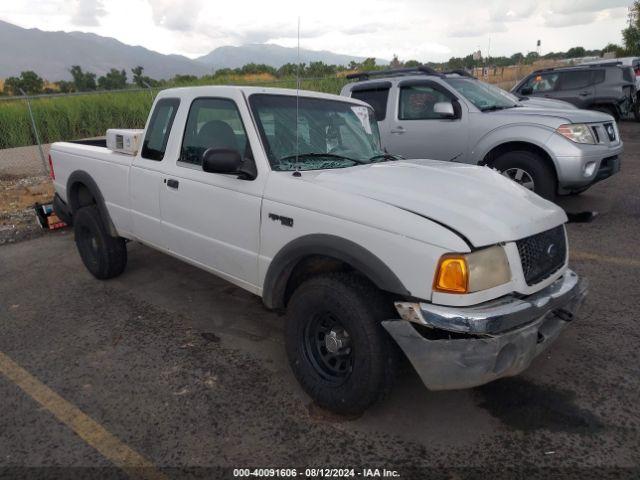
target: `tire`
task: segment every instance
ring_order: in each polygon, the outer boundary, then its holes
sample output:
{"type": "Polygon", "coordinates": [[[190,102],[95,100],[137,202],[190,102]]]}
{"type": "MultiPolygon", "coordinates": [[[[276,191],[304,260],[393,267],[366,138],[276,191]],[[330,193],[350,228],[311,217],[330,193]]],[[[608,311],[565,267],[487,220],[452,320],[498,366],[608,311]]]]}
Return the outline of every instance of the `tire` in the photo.
{"type": "Polygon", "coordinates": [[[75,241],[78,251],[85,266],[93,276],[102,280],[116,277],[124,271],[127,261],[127,252],[125,239],[109,235],[97,207],[92,205],[78,209],[74,216],[74,227],[75,241]]]}
{"type": "Polygon", "coordinates": [[[635,101],[633,104],[633,114],[635,121],[640,122],[640,94],[638,94],[635,99],[635,101]]]}
{"type": "Polygon", "coordinates": [[[398,366],[399,350],[380,322],[396,316],[391,303],[387,301],[384,294],[366,280],[354,274],[336,273],[313,277],[306,281],[295,290],[288,304],[285,331],[286,350],[293,373],[303,388],[319,406],[336,413],[346,415],[356,415],[361,413],[391,390],[398,366]],[[336,353],[332,353],[327,347],[332,330],[346,344],[336,353]],[[332,355],[336,364],[331,364],[332,355]]]}
{"type": "Polygon", "coordinates": [[[555,173],[553,170],[540,155],[527,151],[512,151],[504,154],[499,157],[493,162],[493,166],[506,176],[520,183],[527,188],[531,189],[536,193],[546,199],[551,200],[555,199],[557,185],[555,173]],[[527,176],[530,178],[531,182],[527,181],[527,176]]]}

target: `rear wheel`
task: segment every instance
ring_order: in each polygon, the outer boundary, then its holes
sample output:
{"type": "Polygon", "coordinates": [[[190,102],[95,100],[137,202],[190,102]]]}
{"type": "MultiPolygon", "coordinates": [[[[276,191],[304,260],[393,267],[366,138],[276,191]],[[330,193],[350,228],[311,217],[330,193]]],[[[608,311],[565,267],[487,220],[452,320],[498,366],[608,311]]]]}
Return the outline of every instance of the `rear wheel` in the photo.
{"type": "Polygon", "coordinates": [[[514,151],[503,154],[494,161],[493,166],[500,171],[503,175],[520,184],[526,188],[549,200],[554,200],[556,193],[556,180],[554,172],[540,155],[527,151],[514,151]]]}
{"type": "Polygon", "coordinates": [[[339,273],[313,277],[296,289],[288,305],[285,333],[285,340],[288,358],[294,374],[305,391],[322,407],[340,414],[359,414],[389,391],[395,376],[398,358],[398,351],[392,340],[381,325],[381,321],[394,317],[393,308],[380,291],[363,279],[355,275],[339,273]]]}
{"type": "Polygon", "coordinates": [[[636,97],[632,107],[633,111],[634,119],[638,122],[640,122],[640,95],[639,93],[636,97]]]}
{"type": "Polygon", "coordinates": [[[124,271],[127,261],[127,253],[125,239],[109,235],[97,207],[92,205],[78,209],[74,216],[74,226],[75,242],[83,263],[93,276],[99,279],[108,279],[118,276],[124,271]]]}

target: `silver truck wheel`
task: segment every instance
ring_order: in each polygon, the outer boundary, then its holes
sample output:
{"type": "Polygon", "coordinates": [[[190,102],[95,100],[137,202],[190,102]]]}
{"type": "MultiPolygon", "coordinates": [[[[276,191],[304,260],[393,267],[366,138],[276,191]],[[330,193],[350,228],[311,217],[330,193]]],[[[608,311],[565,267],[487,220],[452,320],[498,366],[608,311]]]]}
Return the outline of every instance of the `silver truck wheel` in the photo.
{"type": "Polygon", "coordinates": [[[544,158],[534,152],[521,150],[508,152],[501,155],[493,162],[492,166],[502,173],[502,174],[546,199],[551,200],[555,198],[557,186],[555,171],[548,164],[544,158]]]}
{"type": "Polygon", "coordinates": [[[535,183],[530,173],[525,170],[521,168],[510,168],[503,171],[502,174],[507,177],[519,184],[532,191],[535,191],[535,183]]]}

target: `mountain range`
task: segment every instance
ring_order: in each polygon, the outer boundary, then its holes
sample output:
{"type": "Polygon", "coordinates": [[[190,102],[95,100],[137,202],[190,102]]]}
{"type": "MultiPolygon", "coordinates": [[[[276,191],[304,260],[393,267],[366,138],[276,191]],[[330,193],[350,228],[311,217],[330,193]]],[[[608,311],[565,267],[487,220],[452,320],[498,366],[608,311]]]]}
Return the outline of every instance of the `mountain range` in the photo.
{"type": "MultiPolygon", "coordinates": [[[[201,76],[221,68],[236,68],[249,63],[262,63],[276,68],[286,63],[296,63],[297,49],[270,44],[254,44],[239,46],[222,46],[201,57],[194,59],[179,55],[165,55],[140,46],[131,46],[112,38],[84,32],[54,32],[23,28],[0,20],[0,74],[0,78],[19,75],[21,71],[32,70],[50,81],[71,79],[69,70],[72,65],[80,65],[83,70],[103,75],[112,68],[125,69],[131,79],[130,69],[139,65],[143,66],[145,74],[156,79],[167,79],[179,74],[185,74],[201,76]]],[[[360,62],[364,58],[324,51],[300,49],[300,62],[321,61],[328,64],[345,65],[352,61],[360,62]]]]}

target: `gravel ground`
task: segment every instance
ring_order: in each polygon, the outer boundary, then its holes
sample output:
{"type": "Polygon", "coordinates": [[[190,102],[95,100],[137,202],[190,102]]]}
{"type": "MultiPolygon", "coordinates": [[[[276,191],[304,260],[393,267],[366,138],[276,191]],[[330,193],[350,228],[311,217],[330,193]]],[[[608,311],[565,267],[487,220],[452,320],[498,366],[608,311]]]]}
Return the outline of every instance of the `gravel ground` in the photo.
{"type": "MultiPolygon", "coordinates": [[[[428,392],[410,368],[403,371],[391,396],[358,418],[339,418],[316,408],[297,385],[287,365],[282,338],[282,318],[264,309],[259,299],[211,275],[138,244],[129,244],[129,262],[125,274],[108,282],[97,282],[82,266],[68,230],[0,247],[0,350],[145,458],[170,478],[232,478],[232,467],[350,467],[362,474],[367,467],[397,470],[401,478],[640,478],[640,364],[638,322],[640,302],[640,259],[636,251],[640,241],[640,124],[623,122],[621,129],[626,146],[622,173],[579,196],[560,200],[567,211],[596,210],[599,214],[593,222],[568,225],[573,269],[590,280],[590,294],[578,320],[522,375],[466,391],[428,392]]],[[[123,473],[0,373],[0,396],[5,414],[0,417],[0,476],[119,478],[123,473]]]]}

